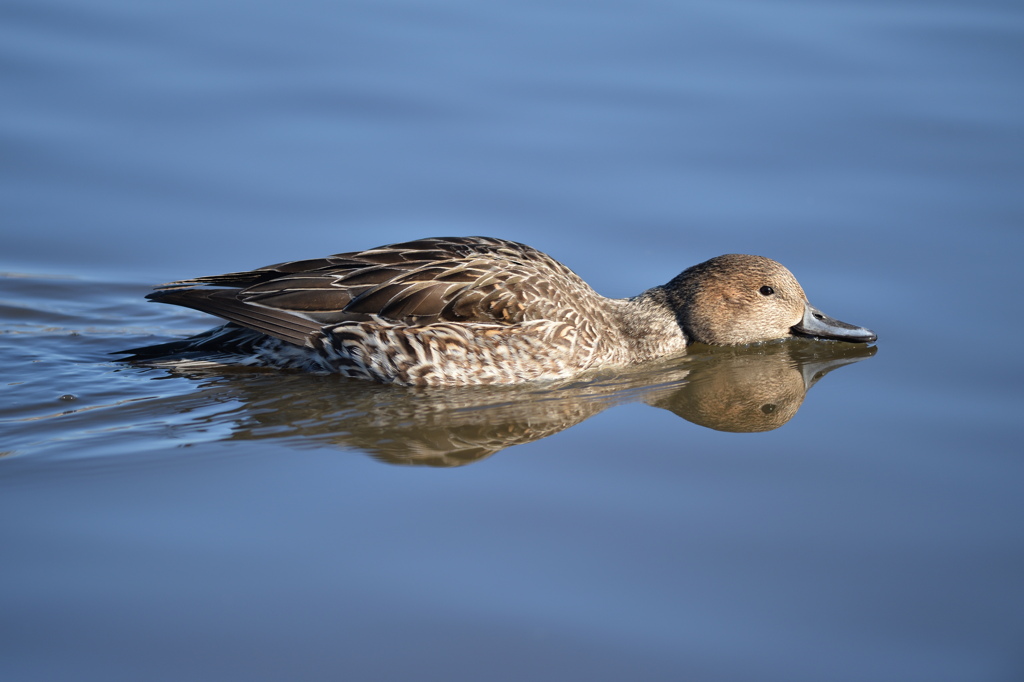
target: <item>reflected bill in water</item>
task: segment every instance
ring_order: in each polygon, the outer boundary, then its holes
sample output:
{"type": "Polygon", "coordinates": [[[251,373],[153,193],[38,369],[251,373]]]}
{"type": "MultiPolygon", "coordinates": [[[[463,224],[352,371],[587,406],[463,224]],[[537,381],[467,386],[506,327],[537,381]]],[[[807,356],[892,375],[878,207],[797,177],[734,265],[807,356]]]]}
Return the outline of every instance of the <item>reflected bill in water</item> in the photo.
{"type": "MultiPolygon", "coordinates": [[[[614,405],[639,402],[664,409],[700,426],[727,432],[762,432],[779,428],[795,416],[809,389],[828,372],[875,355],[876,347],[850,343],[791,340],[743,348],[702,348],[690,354],[626,372],[593,376],[558,384],[495,387],[411,388],[371,384],[339,377],[256,372],[211,374],[201,370],[187,374],[205,382],[203,390],[188,397],[187,404],[208,404],[211,399],[241,403],[242,407],[223,414],[232,421],[230,440],[289,439],[300,445],[330,444],[361,450],[384,462],[445,467],[462,465],[483,459],[510,446],[532,442],[571,427],[614,405]]],[[[191,408],[179,403],[178,410],[191,408]]]]}

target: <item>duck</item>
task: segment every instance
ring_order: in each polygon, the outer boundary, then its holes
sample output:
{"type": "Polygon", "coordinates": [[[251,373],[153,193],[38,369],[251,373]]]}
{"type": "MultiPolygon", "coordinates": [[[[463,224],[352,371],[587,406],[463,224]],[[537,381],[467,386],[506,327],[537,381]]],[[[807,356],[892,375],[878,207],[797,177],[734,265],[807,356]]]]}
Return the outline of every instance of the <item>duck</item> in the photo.
{"type": "Polygon", "coordinates": [[[515,383],[567,379],[592,369],[632,365],[686,352],[692,345],[739,346],[795,337],[861,343],[876,341],[876,332],[831,318],[810,304],[797,279],[782,264],[760,255],[726,254],[687,268],[669,282],[623,300],[601,296],[568,267],[539,250],[517,242],[487,237],[441,237],[415,240],[314,259],[285,262],[253,270],[181,280],[162,285],[146,296],[153,301],[187,307],[222,318],[226,324],[192,337],[125,351],[136,361],[209,357],[211,361],[296,369],[404,386],[444,386],[515,383]]]}

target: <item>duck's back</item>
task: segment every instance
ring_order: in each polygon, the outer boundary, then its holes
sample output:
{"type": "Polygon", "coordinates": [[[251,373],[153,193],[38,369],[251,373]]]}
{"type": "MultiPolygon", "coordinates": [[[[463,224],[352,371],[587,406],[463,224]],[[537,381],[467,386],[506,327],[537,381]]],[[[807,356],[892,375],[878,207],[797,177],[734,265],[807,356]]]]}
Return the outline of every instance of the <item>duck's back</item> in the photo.
{"type": "MultiPolygon", "coordinates": [[[[502,383],[571,375],[592,357],[608,322],[609,304],[568,268],[541,252],[520,243],[481,237],[425,239],[311,260],[289,262],[254,270],[172,283],[150,295],[153,299],[208,312],[292,346],[312,350],[335,371],[364,378],[403,383],[502,383]]],[[[279,344],[276,349],[283,356],[295,351],[279,344]]]]}

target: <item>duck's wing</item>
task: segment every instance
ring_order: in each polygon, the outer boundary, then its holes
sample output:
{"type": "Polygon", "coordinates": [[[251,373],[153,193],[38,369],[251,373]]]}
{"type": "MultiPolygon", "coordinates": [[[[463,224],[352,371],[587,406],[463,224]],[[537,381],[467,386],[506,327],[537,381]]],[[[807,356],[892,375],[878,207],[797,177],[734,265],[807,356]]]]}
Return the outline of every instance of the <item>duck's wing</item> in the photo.
{"type": "Polygon", "coordinates": [[[479,237],[425,239],[312,260],[288,262],[255,270],[174,282],[150,294],[148,298],[200,310],[297,345],[312,345],[312,338],[325,327],[345,322],[378,320],[413,326],[445,322],[510,325],[533,319],[563,319],[577,298],[595,295],[588,285],[563,265],[531,247],[509,241],[479,237]]]}

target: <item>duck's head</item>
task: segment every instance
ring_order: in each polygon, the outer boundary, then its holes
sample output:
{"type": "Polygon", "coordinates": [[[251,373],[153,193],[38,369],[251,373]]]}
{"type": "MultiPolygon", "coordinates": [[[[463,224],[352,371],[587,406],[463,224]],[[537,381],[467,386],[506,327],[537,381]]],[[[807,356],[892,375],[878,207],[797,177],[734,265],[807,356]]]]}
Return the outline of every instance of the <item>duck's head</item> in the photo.
{"type": "Polygon", "coordinates": [[[772,259],[753,255],[729,254],[714,258],[685,270],[665,287],[680,323],[689,341],[715,345],[741,345],[794,336],[802,336],[858,342],[876,341],[877,336],[873,331],[836,320],[820,312],[809,303],[803,289],[789,270],[772,259]]]}

